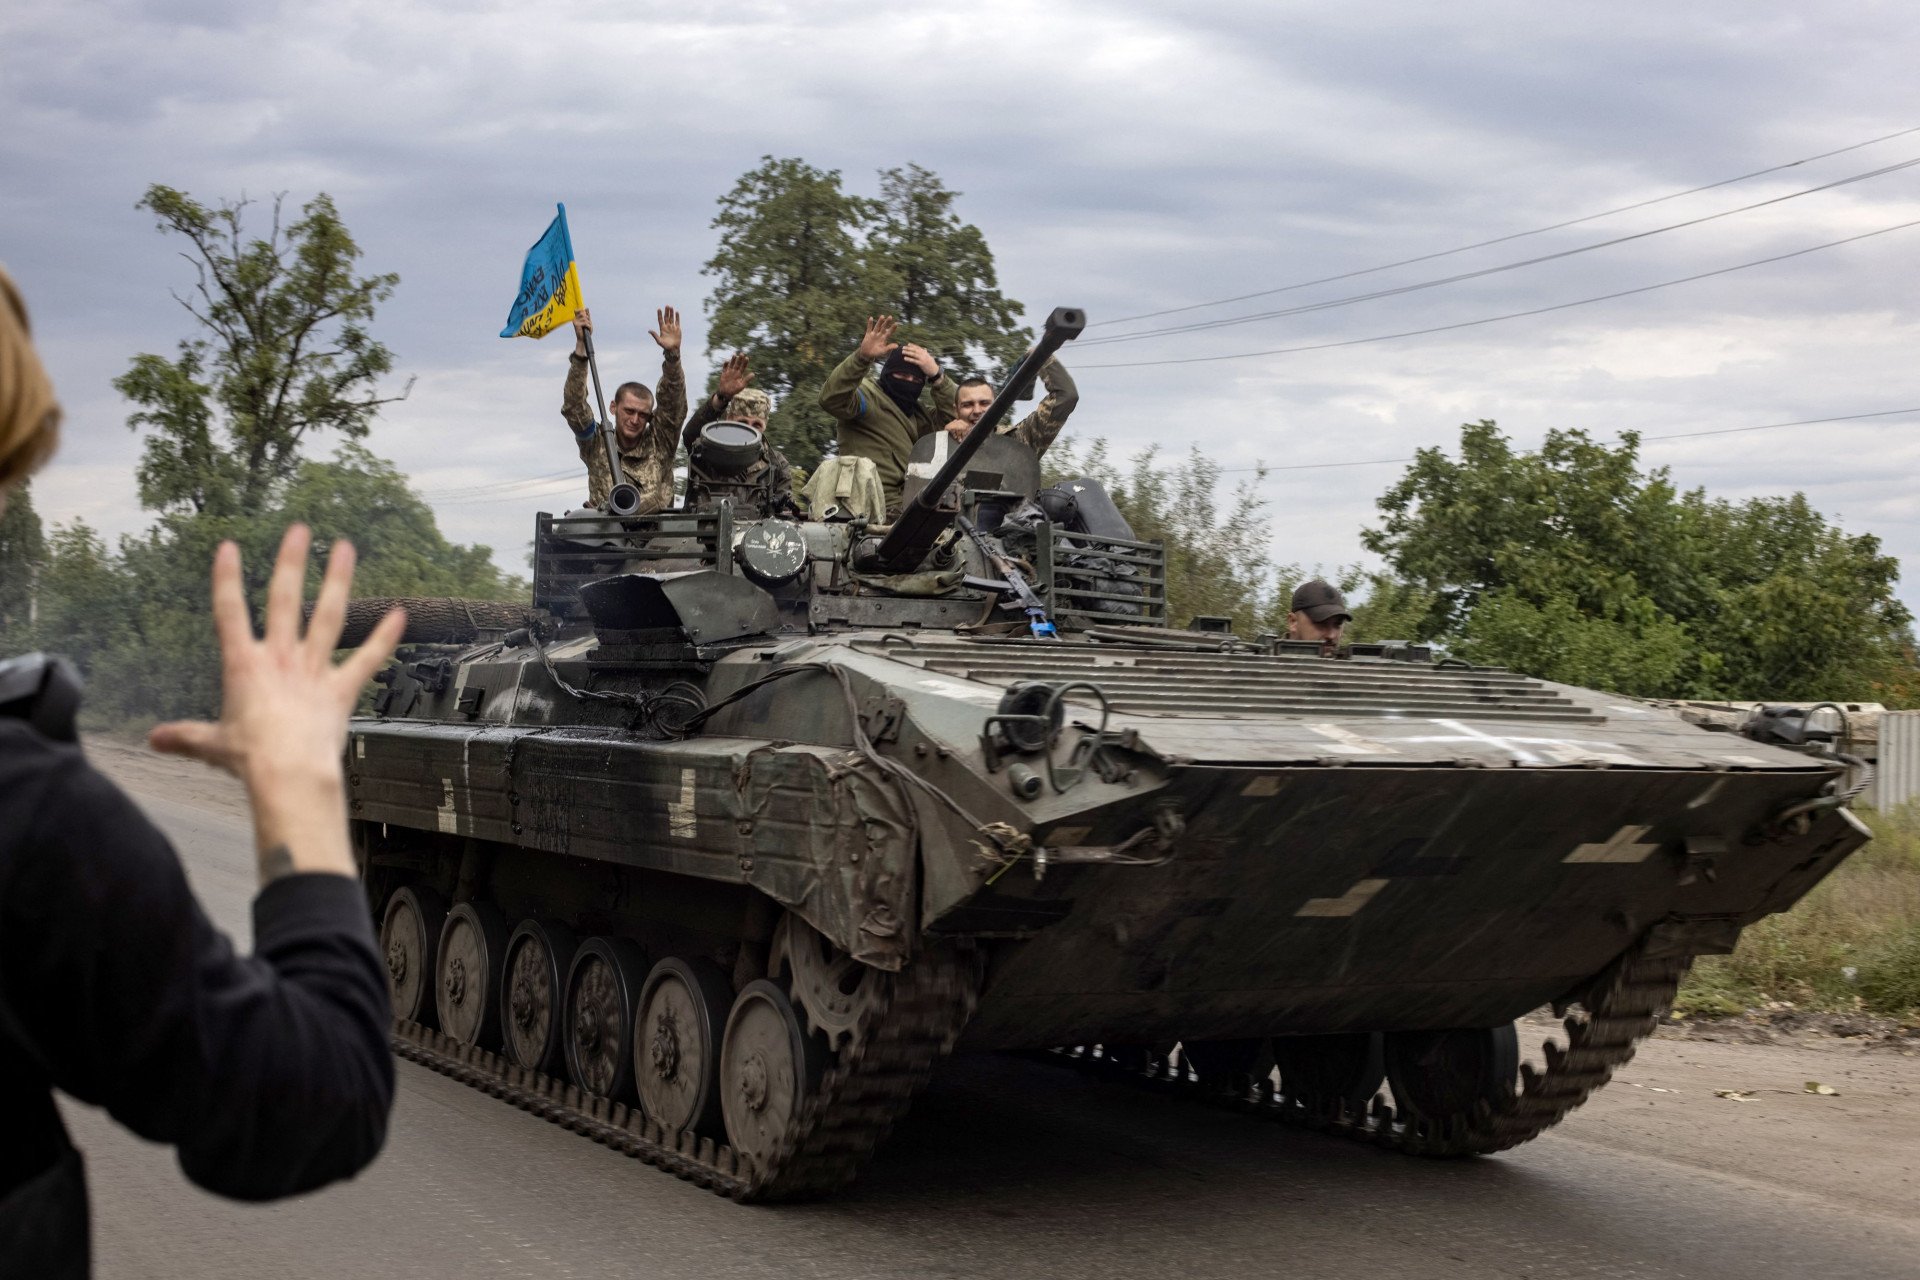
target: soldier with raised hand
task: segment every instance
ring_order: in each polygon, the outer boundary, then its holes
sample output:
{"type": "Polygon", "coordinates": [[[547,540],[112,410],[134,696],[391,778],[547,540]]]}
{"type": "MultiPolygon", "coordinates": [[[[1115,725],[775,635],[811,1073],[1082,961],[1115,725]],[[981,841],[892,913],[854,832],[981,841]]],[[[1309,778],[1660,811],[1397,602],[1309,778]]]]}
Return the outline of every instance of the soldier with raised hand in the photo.
{"type": "MultiPolygon", "coordinates": [[[[685,383],[680,358],[682,331],[678,310],[668,306],[657,312],[657,329],[649,332],[662,351],[662,366],[657,395],[642,383],[629,381],[616,388],[609,410],[624,479],[640,490],[640,514],[662,511],[673,504],[674,465],[681,423],[686,415],[685,383]]],[[[589,309],[582,308],[572,321],[576,336],[563,395],[562,415],[574,434],[579,454],[588,469],[589,490],[586,506],[604,509],[615,485],[599,424],[588,399],[589,340],[593,327],[589,309]]]]}
{"type": "MultiPolygon", "coordinates": [[[[682,443],[690,447],[700,428],[714,421],[727,420],[745,421],[731,416],[728,410],[734,398],[747,390],[754,376],[750,368],[750,357],[742,351],[724,361],[717,378],[715,390],[691,415],[684,430],[682,443]]],[[[756,394],[767,400],[767,410],[770,415],[770,397],[756,389],[756,394]]],[[[766,424],[764,420],[759,425],[763,431],[766,424]]]]}
{"type": "MultiPolygon", "coordinates": [[[[997,430],[998,435],[1010,435],[1029,446],[1037,457],[1042,455],[1057,436],[1078,403],[1077,387],[1062,364],[1054,356],[1043,366],[1039,376],[1047,392],[1040,405],[1016,423],[1004,423],[997,430]]],[[[995,388],[985,378],[976,376],[961,380],[957,390],[955,418],[945,428],[955,440],[961,439],[985,414],[995,395],[995,388]]]]}
{"type": "Polygon", "coordinates": [[[889,510],[899,506],[906,468],[915,440],[938,430],[955,417],[955,386],[929,351],[916,344],[898,344],[892,340],[898,325],[893,316],[869,317],[860,346],[826,377],[818,402],[838,422],[838,453],[844,457],[865,457],[874,462],[889,510]]]}
{"type": "Polygon", "coordinates": [[[784,454],[765,437],[773,406],[767,392],[748,386],[753,377],[747,353],[737,353],[723,362],[714,391],[693,413],[682,432],[682,445],[690,452],[687,506],[694,510],[710,503],[712,492],[723,487],[733,492],[765,484],[772,497],[774,510],[747,512],[752,515],[782,514],[797,509],[791,467],[784,454]],[[754,428],[761,436],[762,457],[742,476],[723,485],[708,485],[693,452],[702,428],[719,421],[736,421],[754,428]]]}

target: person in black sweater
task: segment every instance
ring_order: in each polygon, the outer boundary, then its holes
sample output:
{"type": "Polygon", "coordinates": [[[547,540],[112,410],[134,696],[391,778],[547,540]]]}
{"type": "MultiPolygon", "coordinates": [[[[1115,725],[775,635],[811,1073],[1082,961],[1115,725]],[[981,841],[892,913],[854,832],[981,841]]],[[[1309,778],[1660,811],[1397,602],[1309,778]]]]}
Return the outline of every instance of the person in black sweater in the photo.
{"type": "MultiPolygon", "coordinates": [[[[405,620],[392,613],[360,650],[334,663],[353,567],[352,547],[336,543],[305,635],[299,621],[310,535],[297,525],[284,538],[270,585],[264,637],[255,638],[242,592],[238,549],[225,543],[215,557],[213,606],[224,666],[221,721],[159,725],[151,745],[233,771],[247,786],[262,888],[254,903],[255,952],[240,956],[201,910],[167,841],[126,797],[91,768],[72,738],[73,689],[62,680],[63,665],[39,658],[0,665],[0,1115],[0,1276],[77,1277],[89,1274],[87,1202],[81,1166],[54,1105],[54,1089],[100,1106],[141,1137],[175,1145],[185,1175],[205,1188],[237,1199],[264,1200],[305,1192],[359,1172],[381,1149],[394,1090],[386,981],[348,841],[342,759],[347,718],[362,685],[392,652],[405,620]]],[[[27,337],[24,307],[0,270],[0,497],[51,452],[59,412],[27,337]]]]}

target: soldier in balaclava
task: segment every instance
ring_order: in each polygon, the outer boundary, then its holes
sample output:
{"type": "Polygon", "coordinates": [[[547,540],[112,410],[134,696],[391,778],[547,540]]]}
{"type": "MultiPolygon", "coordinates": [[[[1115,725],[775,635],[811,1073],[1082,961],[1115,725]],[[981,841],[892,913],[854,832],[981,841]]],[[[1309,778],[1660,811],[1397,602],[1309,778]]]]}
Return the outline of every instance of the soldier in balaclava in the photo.
{"type": "Polygon", "coordinates": [[[861,344],[826,378],[818,402],[838,423],[838,454],[843,457],[866,457],[874,462],[890,510],[899,506],[907,463],[916,439],[938,430],[955,417],[955,384],[925,347],[891,341],[898,324],[892,316],[869,318],[861,344]]]}

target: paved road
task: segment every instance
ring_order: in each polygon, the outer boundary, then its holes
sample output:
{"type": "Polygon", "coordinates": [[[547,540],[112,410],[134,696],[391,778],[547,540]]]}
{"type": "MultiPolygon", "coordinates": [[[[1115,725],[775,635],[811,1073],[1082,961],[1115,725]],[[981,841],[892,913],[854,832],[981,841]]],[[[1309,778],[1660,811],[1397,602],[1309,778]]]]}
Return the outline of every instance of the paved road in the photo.
{"type": "MultiPolygon", "coordinates": [[[[743,1209],[402,1061],[400,1095],[386,1152],[357,1182],[280,1206],[233,1206],[189,1187],[164,1149],[143,1145],[88,1108],[68,1108],[93,1183],[97,1272],[102,1277],[1073,1277],[1349,1276],[1472,1277],[1920,1277],[1920,1214],[1913,1213],[1911,1127],[1884,1135],[1906,1149],[1894,1166],[1854,1158],[1876,1133],[1870,1087],[1892,1096],[1920,1077],[1920,1063],[1863,1064],[1854,1132],[1830,1128],[1840,1114],[1705,1102],[1650,1125],[1651,1085],[1619,1084],[1557,1132],[1503,1158],[1426,1163],[1207,1111],[1021,1061],[986,1057],[951,1063],[851,1194],[825,1205],[743,1209]],[[1716,1124],[1748,1124],[1745,1145],[1728,1146],[1716,1124]],[[1779,1160],[1751,1154],[1772,1133],[1779,1160]]],[[[253,880],[243,819],[140,778],[142,801],[178,844],[197,888],[221,924],[244,939],[253,880]]],[[[1658,1041],[1641,1058],[1673,1073],[1708,1068],[1658,1041]]]]}

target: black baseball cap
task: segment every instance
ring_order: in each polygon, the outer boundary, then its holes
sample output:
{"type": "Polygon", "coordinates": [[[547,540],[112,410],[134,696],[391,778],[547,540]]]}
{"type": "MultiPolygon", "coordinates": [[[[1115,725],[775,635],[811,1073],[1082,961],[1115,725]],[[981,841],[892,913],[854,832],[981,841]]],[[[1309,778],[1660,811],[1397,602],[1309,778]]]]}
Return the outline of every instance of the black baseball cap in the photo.
{"type": "Polygon", "coordinates": [[[1324,580],[1316,578],[1299,586],[1292,596],[1291,611],[1304,613],[1314,622],[1323,623],[1338,616],[1351,621],[1351,614],[1342,593],[1324,580]]]}

